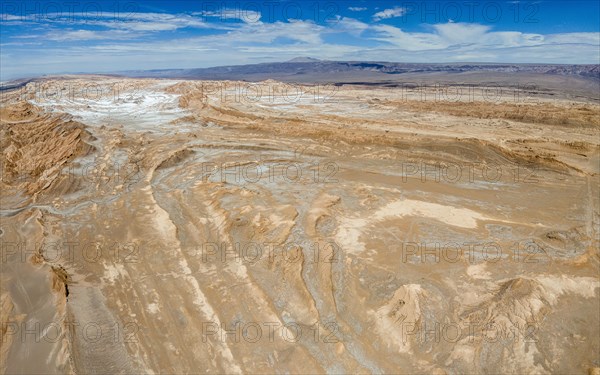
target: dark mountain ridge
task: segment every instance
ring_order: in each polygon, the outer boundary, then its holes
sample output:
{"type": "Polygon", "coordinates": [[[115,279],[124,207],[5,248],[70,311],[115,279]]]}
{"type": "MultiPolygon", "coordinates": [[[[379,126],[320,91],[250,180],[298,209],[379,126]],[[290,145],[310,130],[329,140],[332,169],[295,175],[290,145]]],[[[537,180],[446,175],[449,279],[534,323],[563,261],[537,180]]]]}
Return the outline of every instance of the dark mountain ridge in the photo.
{"type": "Polygon", "coordinates": [[[313,76],[318,82],[323,75],[328,76],[330,81],[335,81],[350,73],[356,78],[361,77],[355,73],[366,73],[368,78],[393,79],[392,75],[396,75],[420,73],[465,73],[480,72],[503,73],[527,73],[572,76],[600,80],[600,65],[589,64],[585,65],[529,64],[495,63],[411,63],[356,61],[330,61],[307,58],[296,58],[289,61],[281,62],[225,66],[190,69],[169,69],[128,71],[119,73],[131,77],[224,80],[222,79],[255,81],[269,78],[286,81],[303,81],[310,80],[313,76]]]}

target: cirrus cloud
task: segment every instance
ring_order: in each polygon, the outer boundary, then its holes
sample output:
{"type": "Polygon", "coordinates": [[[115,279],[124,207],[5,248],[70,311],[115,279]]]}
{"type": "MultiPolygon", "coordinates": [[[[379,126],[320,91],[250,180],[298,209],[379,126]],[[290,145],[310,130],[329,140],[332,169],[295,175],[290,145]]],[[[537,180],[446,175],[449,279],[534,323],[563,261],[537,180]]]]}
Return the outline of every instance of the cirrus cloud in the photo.
{"type": "Polygon", "coordinates": [[[198,68],[211,66],[288,60],[299,55],[334,60],[379,60],[415,62],[470,62],[589,63],[597,64],[600,59],[600,32],[547,33],[525,32],[513,29],[496,30],[492,25],[454,22],[419,25],[411,28],[402,28],[389,23],[375,22],[375,16],[379,19],[392,18],[404,13],[402,9],[387,9],[377,13],[369,20],[339,15],[322,23],[307,19],[288,19],[271,22],[261,21],[259,12],[246,18],[237,13],[224,9],[216,14],[193,14],[139,13],[118,20],[108,17],[98,17],[86,20],[55,17],[41,21],[39,17],[3,15],[0,54],[2,78],[62,72],[104,72],[128,70],[171,68],[198,68]]]}

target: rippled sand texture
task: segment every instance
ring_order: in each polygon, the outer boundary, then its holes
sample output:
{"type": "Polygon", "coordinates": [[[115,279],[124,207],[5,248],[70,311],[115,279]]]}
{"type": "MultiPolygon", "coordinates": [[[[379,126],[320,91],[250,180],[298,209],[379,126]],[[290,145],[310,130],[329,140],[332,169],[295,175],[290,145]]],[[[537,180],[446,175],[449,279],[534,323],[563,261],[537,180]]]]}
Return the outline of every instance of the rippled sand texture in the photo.
{"type": "Polygon", "coordinates": [[[477,89],[470,100],[437,102],[419,93],[379,87],[287,86],[270,80],[251,87],[241,82],[126,80],[89,77],[30,83],[26,88],[3,94],[1,119],[2,173],[1,369],[7,373],[380,373],[408,374],[505,373],[597,373],[600,366],[599,229],[600,118],[598,104],[561,99],[537,99],[511,92],[489,101],[477,89]]]}

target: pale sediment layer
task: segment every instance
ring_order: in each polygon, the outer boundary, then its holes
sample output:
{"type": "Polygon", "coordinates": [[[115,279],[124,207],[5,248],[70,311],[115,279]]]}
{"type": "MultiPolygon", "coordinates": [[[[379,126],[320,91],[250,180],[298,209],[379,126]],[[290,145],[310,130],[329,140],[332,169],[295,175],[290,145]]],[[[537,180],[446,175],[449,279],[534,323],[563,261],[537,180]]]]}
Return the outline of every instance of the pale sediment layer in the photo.
{"type": "Polygon", "coordinates": [[[600,122],[598,105],[564,100],[514,101],[515,94],[486,101],[477,91],[470,100],[432,102],[415,93],[388,88],[292,86],[269,81],[253,86],[238,82],[127,80],[91,77],[46,82],[57,94],[50,95],[34,85],[3,94],[0,129],[2,136],[1,228],[2,258],[0,309],[2,316],[0,369],[7,373],[467,373],[592,373],[600,366],[599,277],[599,224],[600,122]]]}

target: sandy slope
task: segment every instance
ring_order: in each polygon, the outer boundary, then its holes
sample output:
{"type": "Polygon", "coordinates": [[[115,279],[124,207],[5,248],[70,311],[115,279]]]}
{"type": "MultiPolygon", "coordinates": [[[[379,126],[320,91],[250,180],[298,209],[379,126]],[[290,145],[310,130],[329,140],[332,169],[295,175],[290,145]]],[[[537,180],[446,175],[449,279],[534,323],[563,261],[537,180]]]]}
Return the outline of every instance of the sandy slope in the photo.
{"type": "Polygon", "coordinates": [[[584,373],[600,366],[599,241],[600,116],[598,104],[534,98],[509,92],[489,100],[483,87],[457,101],[431,100],[433,93],[355,86],[292,86],[268,80],[252,87],[240,82],[125,80],[90,77],[46,82],[44,91],[34,85],[3,95],[0,129],[2,136],[2,264],[1,285],[2,337],[1,366],[6,373],[241,373],[584,373]],[[40,333],[20,336],[25,329],[40,333]]]}

